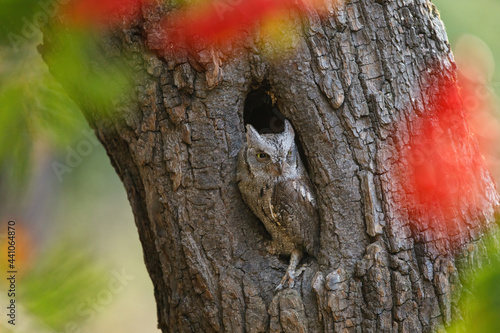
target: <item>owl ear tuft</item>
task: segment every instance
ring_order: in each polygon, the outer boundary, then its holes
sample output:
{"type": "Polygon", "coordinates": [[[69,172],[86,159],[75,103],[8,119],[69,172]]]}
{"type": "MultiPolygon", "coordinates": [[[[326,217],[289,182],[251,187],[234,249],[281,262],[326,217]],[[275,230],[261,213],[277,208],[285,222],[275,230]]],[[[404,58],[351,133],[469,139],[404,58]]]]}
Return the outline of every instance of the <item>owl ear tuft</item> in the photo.
{"type": "Polygon", "coordinates": [[[260,145],[264,144],[263,138],[261,136],[254,127],[250,124],[249,124],[247,125],[246,126],[246,132],[247,142],[250,142],[254,144],[255,145],[260,145]]]}
{"type": "Polygon", "coordinates": [[[293,139],[295,135],[294,130],[290,122],[286,119],[284,121],[284,132],[285,134],[290,136],[293,139]]]}

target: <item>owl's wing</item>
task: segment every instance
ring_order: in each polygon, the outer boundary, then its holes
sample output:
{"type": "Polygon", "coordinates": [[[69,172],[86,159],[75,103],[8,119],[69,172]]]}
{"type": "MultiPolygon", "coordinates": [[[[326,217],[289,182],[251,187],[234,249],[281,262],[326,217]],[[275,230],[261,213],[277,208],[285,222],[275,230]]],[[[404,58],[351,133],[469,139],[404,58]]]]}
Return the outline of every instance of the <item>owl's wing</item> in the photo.
{"type": "Polygon", "coordinates": [[[303,177],[296,180],[289,180],[278,183],[275,187],[271,198],[271,202],[278,226],[277,227],[282,233],[286,233],[292,239],[294,243],[302,245],[309,254],[315,254],[319,244],[319,220],[314,196],[309,179],[303,177]]]}

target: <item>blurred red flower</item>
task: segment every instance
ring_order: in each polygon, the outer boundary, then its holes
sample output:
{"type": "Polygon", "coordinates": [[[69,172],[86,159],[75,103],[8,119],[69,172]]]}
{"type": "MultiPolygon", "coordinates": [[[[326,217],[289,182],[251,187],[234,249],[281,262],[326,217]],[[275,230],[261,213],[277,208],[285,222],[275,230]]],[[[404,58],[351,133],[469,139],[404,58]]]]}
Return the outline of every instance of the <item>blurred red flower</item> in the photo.
{"type": "Polygon", "coordinates": [[[173,32],[167,36],[168,44],[176,46],[189,46],[198,41],[212,45],[229,41],[242,35],[245,31],[254,26],[257,22],[266,18],[275,17],[283,14],[285,10],[293,4],[294,0],[212,0],[199,5],[194,5],[188,10],[176,13],[164,19],[163,24],[167,30],[173,32]]]}
{"type": "Polygon", "coordinates": [[[427,229],[459,233],[460,229],[458,219],[462,216],[471,214],[475,216],[481,209],[482,198],[485,194],[484,181],[487,171],[484,159],[479,150],[478,141],[474,134],[464,111],[462,100],[462,95],[470,95],[468,91],[460,90],[454,78],[434,85],[429,89],[439,89],[432,93],[433,99],[429,99],[426,109],[423,114],[410,122],[410,143],[404,146],[400,154],[400,165],[403,166],[398,181],[404,192],[402,206],[407,209],[416,228],[422,231],[427,229]]]}

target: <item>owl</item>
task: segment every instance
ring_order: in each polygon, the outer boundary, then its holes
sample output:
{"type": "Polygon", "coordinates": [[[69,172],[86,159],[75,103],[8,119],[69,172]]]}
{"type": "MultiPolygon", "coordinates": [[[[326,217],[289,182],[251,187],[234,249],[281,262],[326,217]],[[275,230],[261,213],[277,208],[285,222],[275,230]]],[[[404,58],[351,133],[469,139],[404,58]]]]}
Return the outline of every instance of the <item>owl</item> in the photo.
{"type": "Polygon", "coordinates": [[[244,200],[253,212],[262,222],[272,238],[271,248],[274,253],[285,255],[290,255],[290,263],[286,273],[276,289],[282,289],[288,280],[289,287],[293,287],[295,278],[303,272],[304,268],[297,270],[297,266],[304,252],[314,256],[317,250],[319,241],[319,220],[312,185],[300,157],[294,138],[294,131],[290,123],[286,119],[283,133],[265,134],[259,134],[251,124],[246,126],[246,142],[243,146],[238,156],[237,177],[238,186],[244,200]]]}

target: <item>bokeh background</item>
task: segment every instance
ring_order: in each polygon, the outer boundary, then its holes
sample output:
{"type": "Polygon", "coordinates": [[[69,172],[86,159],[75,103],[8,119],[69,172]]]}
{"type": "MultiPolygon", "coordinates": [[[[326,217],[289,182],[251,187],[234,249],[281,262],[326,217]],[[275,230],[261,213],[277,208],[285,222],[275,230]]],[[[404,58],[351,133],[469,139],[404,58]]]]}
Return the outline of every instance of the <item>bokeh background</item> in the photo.
{"type": "MultiPolygon", "coordinates": [[[[18,309],[16,329],[8,325],[1,310],[0,332],[157,332],[153,287],[146,271],[135,225],[125,191],[102,147],[96,143],[80,111],[50,74],[37,51],[42,36],[35,25],[39,11],[51,13],[50,1],[16,0],[0,0],[0,265],[0,308],[7,304],[6,283],[3,275],[6,270],[5,239],[8,220],[15,220],[17,229],[18,309]]],[[[500,179],[500,165],[498,161],[498,134],[500,74],[495,66],[500,60],[500,0],[434,0],[446,27],[459,69],[461,82],[467,87],[466,106],[487,160],[496,179],[500,179]]],[[[500,313],[500,265],[493,264],[478,277],[476,289],[477,301],[470,303],[475,323],[468,321],[458,328],[476,332],[500,332],[496,318],[500,313]]],[[[68,72],[77,77],[79,68],[74,62],[68,66],[68,72]]],[[[118,81],[113,73],[103,73],[118,81]]],[[[79,54],[79,49],[70,51],[79,54]]],[[[109,94],[120,94],[119,90],[109,94]]]]}

